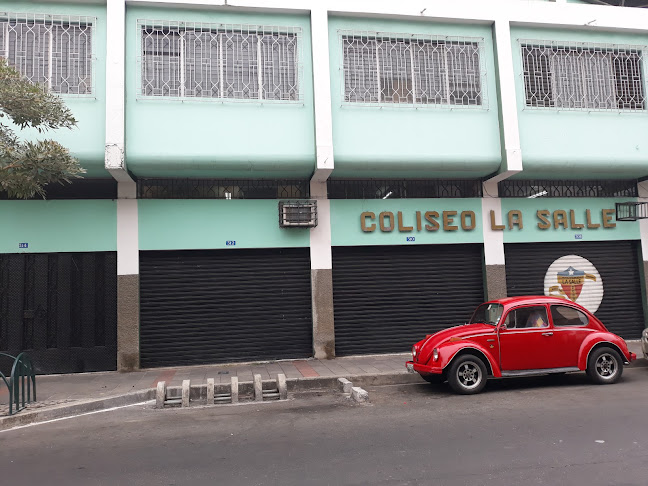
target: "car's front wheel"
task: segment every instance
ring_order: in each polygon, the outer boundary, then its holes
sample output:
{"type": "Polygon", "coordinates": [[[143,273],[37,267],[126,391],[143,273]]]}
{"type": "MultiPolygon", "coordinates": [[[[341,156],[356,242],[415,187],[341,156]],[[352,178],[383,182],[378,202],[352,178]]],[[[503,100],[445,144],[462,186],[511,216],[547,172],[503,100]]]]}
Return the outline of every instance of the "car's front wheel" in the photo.
{"type": "Polygon", "coordinates": [[[623,362],[617,351],[611,348],[606,347],[602,347],[593,351],[588,359],[587,374],[594,383],[601,384],[611,384],[616,382],[620,379],[623,372],[623,362]]]}
{"type": "Polygon", "coordinates": [[[475,394],[481,392],[486,385],[487,377],[487,373],[486,366],[480,358],[472,355],[464,355],[455,359],[451,365],[447,375],[447,379],[450,386],[456,393],[463,394],[475,394]]]}

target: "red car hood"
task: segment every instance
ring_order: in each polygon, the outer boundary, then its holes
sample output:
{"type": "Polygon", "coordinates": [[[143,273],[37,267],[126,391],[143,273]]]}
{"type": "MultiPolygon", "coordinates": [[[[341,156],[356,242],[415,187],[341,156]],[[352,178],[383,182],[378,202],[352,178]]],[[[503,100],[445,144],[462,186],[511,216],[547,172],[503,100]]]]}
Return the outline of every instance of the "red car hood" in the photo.
{"type": "Polygon", "coordinates": [[[493,333],[495,330],[495,326],[486,324],[471,324],[452,327],[438,332],[419,342],[418,362],[426,364],[429,360],[433,350],[435,348],[452,338],[469,338],[470,336],[487,333],[493,333]]]}

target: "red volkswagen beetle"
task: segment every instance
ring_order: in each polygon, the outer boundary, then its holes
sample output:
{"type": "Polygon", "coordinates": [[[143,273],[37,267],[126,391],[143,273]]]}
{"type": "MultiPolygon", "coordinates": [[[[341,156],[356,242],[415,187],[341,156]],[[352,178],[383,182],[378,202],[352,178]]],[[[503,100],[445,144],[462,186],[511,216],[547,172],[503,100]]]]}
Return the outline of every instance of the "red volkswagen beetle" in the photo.
{"type": "Polygon", "coordinates": [[[453,390],[461,394],[472,394],[482,392],[488,378],[517,377],[543,374],[585,371],[595,383],[604,384],[615,383],[621,377],[624,365],[636,359],[636,355],[630,352],[624,340],[606,329],[600,321],[580,305],[561,298],[542,296],[529,296],[498,299],[482,304],[477,308],[468,324],[447,329],[428,336],[412,347],[413,359],[405,364],[409,372],[417,372],[426,380],[431,382],[447,380],[453,390]]]}

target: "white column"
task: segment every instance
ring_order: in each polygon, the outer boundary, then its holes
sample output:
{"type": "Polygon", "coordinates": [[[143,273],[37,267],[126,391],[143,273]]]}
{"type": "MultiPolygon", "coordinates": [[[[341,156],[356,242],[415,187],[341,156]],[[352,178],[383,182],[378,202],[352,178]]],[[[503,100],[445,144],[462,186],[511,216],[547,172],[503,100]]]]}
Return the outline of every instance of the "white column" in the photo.
{"type": "Polygon", "coordinates": [[[333,308],[330,203],[327,197],[327,180],[334,167],[331,106],[328,20],[328,13],[325,8],[315,7],[311,12],[311,18],[314,94],[316,155],[316,165],[310,184],[311,197],[318,201],[318,226],[312,229],[310,233],[311,278],[313,329],[313,350],[315,358],[333,358],[335,354],[335,340],[333,308]]]}
{"type": "Polygon", "coordinates": [[[316,166],[312,181],[322,182],[327,180],[334,167],[332,124],[331,101],[329,44],[328,31],[328,11],[322,7],[314,7],[311,14],[312,50],[314,97],[315,125],[316,153],[316,166]]]}
{"type": "Polygon", "coordinates": [[[509,21],[505,19],[497,19],[494,23],[493,33],[495,42],[497,75],[499,82],[499,91],[497,95],[499,100],[501,140],[502,145],[502,163],[498,175],[492,179],[496,182],[503,180],[517,173],[522,171],[522,156],[520,144],[516,92],[516,80],[513,62],[513,49],[509,21]]]}
{"type": "Polygon", "coordinates": [[[106,107],[105,158],[105,168],[118,182],[117,219],[117,366],[118,370],[133,370],[139,368],[139,260],[138,237],[138,203],[136,197],[136,185],[126,170],[125,147],[125,26],[126,0],[108,0],[107,6],[106,107]]]}
{"type": "Polygon", "coordinates": [[[482,210],[482,223],[484,235],[484,269],[486,288],[486,299],[492,299],[506,297],[507,293],[506,281],[503,230],[494,229],[492,217],[498,225],[502,223],[502,217],[501,200],[498,196],[497,182],[492,180],[484,182],[483,187],[482,210]]]}
{"type": "Polygon", "coordinates": [[[124,123],[125,101],[125,18],[126,0],[109,0],[106,5],[107,19],[106,88],[106,117],[105,148],[105,167],[117,181],[132,181],[126,170],[124,151],[125,129],[124,123]]]}

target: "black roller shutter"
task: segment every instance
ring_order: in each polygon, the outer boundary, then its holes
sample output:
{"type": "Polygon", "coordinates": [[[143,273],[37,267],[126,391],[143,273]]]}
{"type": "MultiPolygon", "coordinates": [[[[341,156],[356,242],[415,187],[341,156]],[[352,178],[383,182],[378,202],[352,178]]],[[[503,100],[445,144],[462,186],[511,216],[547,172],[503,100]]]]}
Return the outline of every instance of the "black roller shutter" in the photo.
{"type": "Polygon", "coordinates": [[[614,241],[608,242],[541,243],[505,244],[507,291],[509,296],[526,295],[542,295],[544,291],[544,279],[548,268],[557,259],[567,255],[578,255],[588,260],[596,267],[603,281],[604,295],[600,306],[595,314],[609,330],[627,339],[638,339],[644,327],[644,321],[637,242],[632,241],[614,241]]]}
{"type": "Polygon", "coordinates": [[[481,245],[418,245],[412,246],[333,247],[333,281],[336,351],[338,356],[409,351],[412,345],[426,335],[450,326],[467,322],[476,306],[483,302],[482,252],[481,245]]]}
{"type": "MultiPolygon", "coordinates": [[[[0,255],[0,351],[15,356],[24,350],[32,358],[37,372],[42,374],[116,370],[117,312],[117,256],[115,252],[87,253],[5,254],[0,255]]],[[[9,360],[4,356],[0,361],[0,370],[6,374],[10,365],[9,360]]]]}
{"type": "Polygon", "coordinates": [[[304,358],[312,355],[312,328],[309,249],[294,249],[142,252],[140,258],[141,329],[140,333],[141,363],[143,367],[167,366],[289,358],[304,358]]]}

